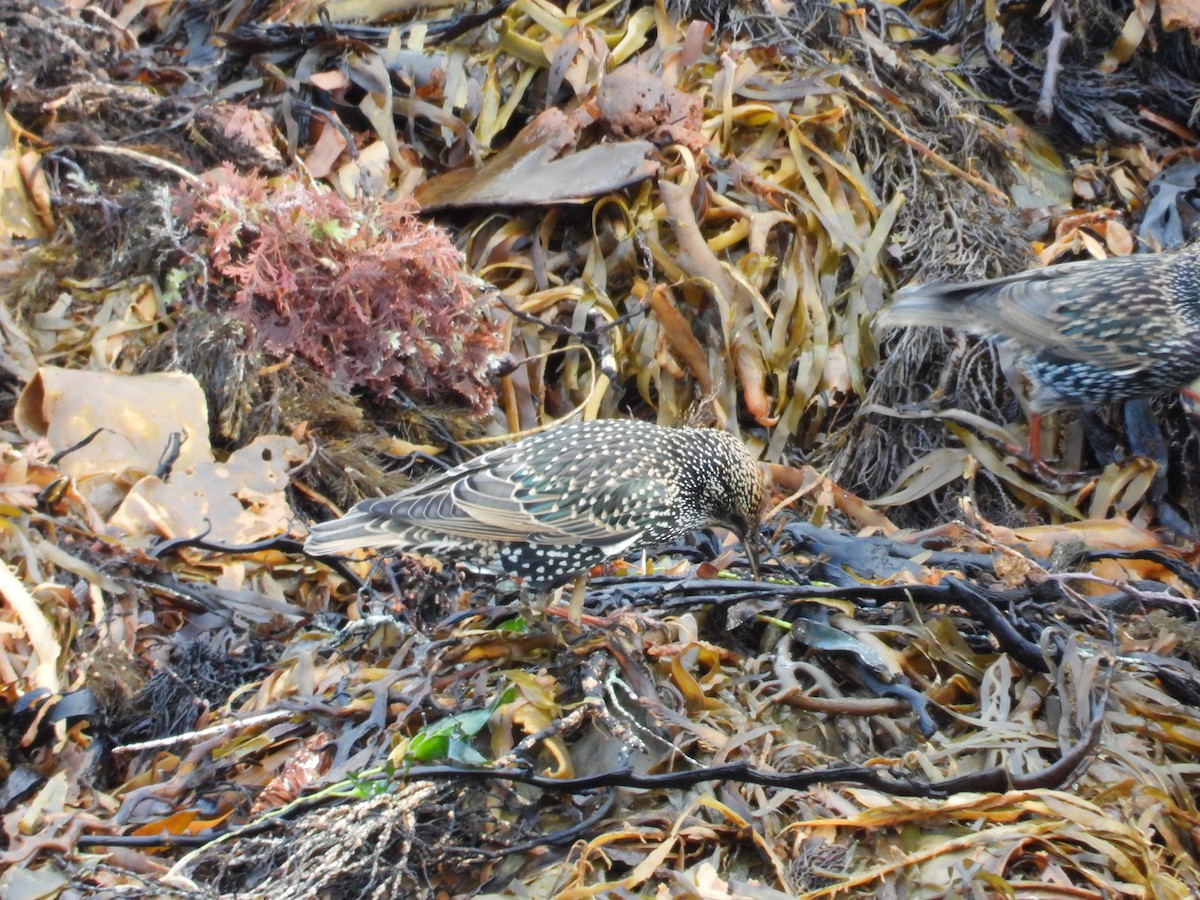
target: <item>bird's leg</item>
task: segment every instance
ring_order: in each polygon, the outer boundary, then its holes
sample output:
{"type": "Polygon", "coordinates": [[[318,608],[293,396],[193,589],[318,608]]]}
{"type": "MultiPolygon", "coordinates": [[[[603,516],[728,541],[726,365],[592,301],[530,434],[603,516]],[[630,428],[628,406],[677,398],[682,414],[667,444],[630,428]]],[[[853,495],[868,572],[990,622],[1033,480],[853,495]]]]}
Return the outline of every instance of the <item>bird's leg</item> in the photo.
{"type": "Polygon", "coordinates": [[[1054,470],[1045,464],[1041,455],[1042,423],[1042,415],[1034,411],[1032,398],[1023,387],[1028,384],[1018,364],[1012,348],[1007,342],[1001,341],[997,349],[997,360],[1000,370],[1013,392],[1022,411],[1026,413],[1029,425],[1028,447],[1023,449],[1018,446],[1009,446],[1006,451],[1026,461],[1038,472],[1048,472],[1052,474],[1054,470]]]}
{"type": "Polygon", "coordinates": [[[1033,399],[1020,387],[1028,382],[1022,374],[1011,348],[1003,341],[998,349],[998,360],[1001,371],[1012,389],[1022,410],[1026,412],[1029,425],[1028,447],[1024,449],[1017,447],[1010,447],[1009,451],[1019,458],[1027,461],[1035,473],[1044,477],[1057,480],[1064,475],[1044,460],[1042,454],[1043,415],[1033,409],[1033,399]]]}
{"type": "MultiPolygon", "coordinates": [[[[1043,444],[1046,431],[1044,424],[1045,418],[1043,414],[1029,410],[1029,440],[1028,459],[1036,472],[1044,476],[1058,480],[1078,476],[1077,472],[1068,471],[1058,468],[1045,458],[1043,444]]],[[[1055,454],[1055,460],[1061,462],[1059,455],[1059,449],[1056,442],[1052,450],[1055,454]]],[[[1061,430],[1061,423],[1056,419],[1057,426],[1052,433],[1057,438],[1061,430]]]]}
{"type": "Polygon", "coordinates": [[[1028,410],[1029,430],[1028,447],[1024,449],[1010,445],[1008,452],[1027,462],[1035,474],[1045,479],[1059,482],[1064,480],[1078,478],[1081,473],[1059,469],[1044,459],[1042,451],[1043,431],[1043,414],[1028,410]]]}
{"type": "Polygon", "coordinates": [[[1044,465],[1041,453],[1042,421],[1042,416],[1040,413],[1030,412],[1029,417],[1029,452],[1033,465],[1037,466],[1044,465]]]}
{"type": "Polygon", "coordinates": [[[1049,478],[1057,478],[1062,474],[1045,461],[1042,456],[1042,429],[1043,415],[1029,410],[1028,415],[1029,428],[1028,437],[1028,445],[1025,449],[1017,445],[1010,444],[1005,448],[1007,452],[1027,462],[1036,473],[1049,478]]]}
{"type": "Polygon", "coordinates": [[[751,570],[754,581],[761,581],[761,573],[759,549],[757,544],[758,534],[756,530],[754,530],[740,536],[751,570]]]}

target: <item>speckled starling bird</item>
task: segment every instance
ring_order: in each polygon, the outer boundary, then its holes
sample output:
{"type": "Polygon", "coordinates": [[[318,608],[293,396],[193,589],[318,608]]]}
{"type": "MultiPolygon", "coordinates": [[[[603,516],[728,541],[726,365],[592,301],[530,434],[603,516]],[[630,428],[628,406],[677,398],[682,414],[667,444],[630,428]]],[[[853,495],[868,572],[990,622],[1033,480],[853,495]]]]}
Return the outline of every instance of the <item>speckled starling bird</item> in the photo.
{"type": "Polygon", "coordinates": [[[739,440],[719,431],[688,428],[665,428],[635,420],[601,420],[561,426],[489,452],[392,496],[360,502],[340,519],[314,526],[304,546],[307,553],[320,556],[358,548],[385,547],[404,552],[444,555],[522,578],[527,588],[540,591],[561,584],[600,563],[665,544],[705,525],[720,525],[735,531],[744,541],[753,566],[757,568],[752,539],[764,493],[763,472],[739,440]]]}
{"type": "Polygon", "coordinates": [[[1031,382],[1030,408],[1035,415],[1063,407],[1086,407],[1173,392],[1200,378],[1200,244],[1180,251],[1055,265],[993,280],[961,284],[938,283],[909,287],[895,293],[891,307],[882,313],[877,324],[884,327],[918,325],[957,328],[997,339],[1003,350],[1031,382]]]}

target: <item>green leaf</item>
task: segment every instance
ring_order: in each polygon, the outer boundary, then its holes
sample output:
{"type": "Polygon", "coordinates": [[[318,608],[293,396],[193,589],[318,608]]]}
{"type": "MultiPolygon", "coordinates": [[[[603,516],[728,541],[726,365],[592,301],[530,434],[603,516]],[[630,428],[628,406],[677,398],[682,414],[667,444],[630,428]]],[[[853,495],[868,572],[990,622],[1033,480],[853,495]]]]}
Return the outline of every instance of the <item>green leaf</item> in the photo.
{"type": "Polygon", "coordinates": [[[443,759],[474,765],[482,765],[488,761],[471,746],[469,741],[482,730],[496,710],[504,703],[513,701],[516,694],[515,689],[509,685],[487,708],[468,711],[457,714],[422,728],[410,741],[404,755],[405,762],[426,762],[443,759]]]}

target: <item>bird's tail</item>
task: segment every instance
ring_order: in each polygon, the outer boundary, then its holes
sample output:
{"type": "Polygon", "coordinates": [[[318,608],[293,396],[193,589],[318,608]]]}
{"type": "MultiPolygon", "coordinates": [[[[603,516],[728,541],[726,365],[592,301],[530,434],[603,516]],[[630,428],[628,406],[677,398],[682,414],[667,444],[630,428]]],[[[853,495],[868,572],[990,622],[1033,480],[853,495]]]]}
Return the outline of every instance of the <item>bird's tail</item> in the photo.
{"type": "Polygon", "coordinates": [[[905,287],[893,295],[891,304],[877,315],[873,326],[877,330],[899,327],[918,326],[962,328],[969,325],[972,317],[971,305],[965,299],[973,285],[959,285],[943,282],[905,287]]]}
{"type": "Polygon", "coordinates": [[[908,325],[950,326],[963,316],[961,284],[948,284],[941,281],[930,284],[915,284],[911,287],[902,288],[892,295],[892,304],[875,317],[875,328],[901,328],[908,325]]]}
{"type": "Polygon", "coordinates": [[[305,541],[304,551],[311,556],[324,556],[359,549],[367,549],[377,547],[394,546],[403,541],[394,529],[387,528],[386,523],[377,516],[369,513],[351,510],[342,518],[314,525],[305,541]]]}

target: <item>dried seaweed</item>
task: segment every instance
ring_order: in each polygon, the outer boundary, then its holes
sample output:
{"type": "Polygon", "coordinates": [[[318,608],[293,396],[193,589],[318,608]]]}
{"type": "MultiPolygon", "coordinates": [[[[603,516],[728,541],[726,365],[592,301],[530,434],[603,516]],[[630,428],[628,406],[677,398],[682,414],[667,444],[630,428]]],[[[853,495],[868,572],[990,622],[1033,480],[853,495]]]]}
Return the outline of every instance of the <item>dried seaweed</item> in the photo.
{"type": "Polygon", "coordinates": [[[67,462],[85,454],[6,429],[0,436],[0,682],[5,810],[0,892],[113,891],[398,896],[846,896],[1073,893],[1186,898],[1200,881],[1196,849],[1197,549],[1153,528],[1196,521],[1195,429],[1176,403],[1159,402],[1172,480],[1120,451],[1127,425],[1108,412],[1109,438],[1082,420],[1061,420],[1055,447],[1085,474],[1054,480],[1021,461],[1022,397],[986,343],[930,331],[874,339],[870,320],[899,281],[992,276],[1071,255],[1130,253],[1152,183],[1156,237],[1187,233],[1193,188],[1154,180],[1189,146],[1196,68],[1187,33],[1103,4],[1051,2],[1040,12],[1005,4],[556,4],[531,0],[421,14],[383,2],[50,7],[0,2],[6,38],[3,293],[4,368],[14,385],[48,364],[108,372],[190,371],[208,399],[217,448],[232,454],[268,433],[312,446],[304,468],[289,473],[296,517],[289,535],[234,551],[188,533],[145,554],[146,535],[117,535],[67,462]],[[304,515],[394,487],[484,443],[578,413],[714,422],[739,433],[773,466],[781,506],[763,526],[775,558],[766,582],[742,581],[743,558],[715,537],[610,567],[579,589],[584,608],[529,603],[517,587],[429,559],[321,565],[298,555],[304,515]],[[403,199],[424,196],[462,255],[403,199]]]}

